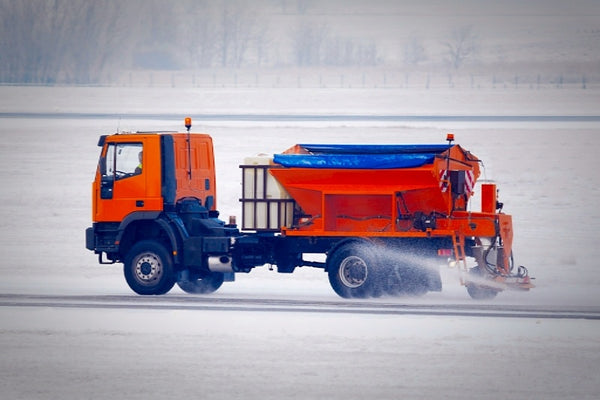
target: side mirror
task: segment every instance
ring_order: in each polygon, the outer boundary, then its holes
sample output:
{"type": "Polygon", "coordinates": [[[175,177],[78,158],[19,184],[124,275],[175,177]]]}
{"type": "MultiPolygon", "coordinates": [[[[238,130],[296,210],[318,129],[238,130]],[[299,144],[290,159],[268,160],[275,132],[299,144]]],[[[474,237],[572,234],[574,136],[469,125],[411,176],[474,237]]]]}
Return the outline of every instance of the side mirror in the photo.
{"type": "Polygon", "coordinates": [[[112,176],[102,176],[101,180],[100,195],[101,199],[112,199],[113,197],[114,177],[112,176]]]}

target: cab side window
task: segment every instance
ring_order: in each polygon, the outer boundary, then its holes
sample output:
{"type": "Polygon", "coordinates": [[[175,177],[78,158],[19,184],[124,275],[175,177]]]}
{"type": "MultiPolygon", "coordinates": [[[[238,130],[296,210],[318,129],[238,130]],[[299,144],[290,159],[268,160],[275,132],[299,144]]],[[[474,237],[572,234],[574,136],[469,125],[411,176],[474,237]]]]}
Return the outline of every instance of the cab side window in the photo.
{"type": "Polygon", "coordinates": [[[143,148],[142,143],[112,143],[108,145],[105,160],[102,166],[102,177],[112,177],[116,180],[124,179],[133,176],[141,174],[143,170],[143,148]]]}

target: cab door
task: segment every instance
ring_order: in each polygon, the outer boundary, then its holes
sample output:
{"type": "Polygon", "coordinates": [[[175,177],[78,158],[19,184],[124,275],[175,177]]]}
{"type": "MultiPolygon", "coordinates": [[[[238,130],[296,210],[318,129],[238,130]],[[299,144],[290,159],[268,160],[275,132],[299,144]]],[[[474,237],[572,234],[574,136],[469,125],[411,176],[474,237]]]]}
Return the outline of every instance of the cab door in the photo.
{"type": "Polygon", "coordinates": [[[137,211],[162,211],[162,201],[160,189],[156,190],[154,181],[158,181],[160,187],[160,158],[151,162],[151,152],[161,151],[143,140],[133,141],[118,141],[105,143],[102,152],[96,177],[94,197],[96,201],[94,209],[94,222],[120,222],[128,215],[137,211]]]}

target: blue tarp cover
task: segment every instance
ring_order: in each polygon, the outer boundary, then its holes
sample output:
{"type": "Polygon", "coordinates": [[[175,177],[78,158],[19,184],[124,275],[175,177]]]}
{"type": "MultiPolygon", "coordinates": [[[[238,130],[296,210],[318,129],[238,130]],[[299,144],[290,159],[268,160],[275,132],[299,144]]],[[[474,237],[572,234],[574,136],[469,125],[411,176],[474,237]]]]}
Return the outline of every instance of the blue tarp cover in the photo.
{"type": "Polygon", "coordinates": [[[418,167],[433,162],[435,155],[448,150],[448,144],[433,145],[333,145],[312,144],[308,145],[299,145],[311,154],[274,154],[274,162],[287,167],[310,168],[366,169],[385,169],[418,167]]]}

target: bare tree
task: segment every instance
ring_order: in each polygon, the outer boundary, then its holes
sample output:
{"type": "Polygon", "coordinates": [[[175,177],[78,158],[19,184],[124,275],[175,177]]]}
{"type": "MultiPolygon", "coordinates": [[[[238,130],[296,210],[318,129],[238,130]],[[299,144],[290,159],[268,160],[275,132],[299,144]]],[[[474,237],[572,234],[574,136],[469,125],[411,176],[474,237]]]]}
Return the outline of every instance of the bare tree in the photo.
{"type": "Polygon", "coordinates": [[[359,65],[367,65],[374,66],[380,62],[380,57],[378,52],[376,43],[373,41],[368,41],[361,44],[358,50],[357,58],[359,65]]]}
{"type": "Polygon", "coordinates": [[[219,35],[217,31],[217,11],[213,3],[208,1],[199,3],[197,0],[190,0],[184,4],[176,16],[181,20],[180,29],[180,36],[182,46],[187,49],[190,59],[191,66],[203,68],[213,66],[216,61],[218,53],[217,47],[217,43],[219,35]]]}
{"type": "Polygon", "coordinates": [[[411,36],[406,43],[404,47],[403,55],[404,63],[410,66],[416,66],[427,59],[425,48],[421,39],[415,36],[411,36]]]}
{"type": "Polygon", "coordinates": [[[328,27],[323,24],[318,24],[306,22],[301,22],[291,33],[292,50],[296,65],[301,66],[310,66],[319,65],[322,61],[322,52],[328,36],[328,27]]]}
{"type": "Polygon", "coordinates": [[[0,75],[3,81],[18,83],[52,84],[57,82],[68,83],[98,83],[112,67],[121,54],[120,49],[124,48],[122,14],[121,3],[108,0],[99,0],[92,2],[81,0],[51,0],[45,1],[25,0],[17,2],[9,0],[0,0],[0,75]]]}
{"type": "Polygon", "coordinates": [[[72,0],[60,2],[64,8],[61,12],[67,14],[66,10],[70,9],[69,17],[64,22],[67,26],[57,30],[62,36],[60,42],[63,47],[58,52],[65,55],[63,64],[60,69],[67,83],[96,83],[102,80],[108,72],[117,72],[121,69],[123,64],[128,65],[126,55],[130,53],[134,45],[129,30],[131,26],[122,17],[129,14],[128,4],[106,0],[90,2],[82,0],[78,2],[72,0]]]}
{"type": "Polygon", "coordinates": [[[264,61],[268,59],[269,48],[270,48],[272,44],[272,40],[269,36],[269,29],[267,25],[258,25],[256,30],[253,36],[253,40],[254,46],[256,53],[256,65],[261,66],[264,61]]]}
{"type": "Polygon", "coordinates": [[[233,2],[225,1],[223,5],[221,23],[221,34],[219,42],[222,66],[230,66],[239,67],[244,63],[247,51],[254,37],[257,26],[257,14],[247,3],[234,1],[233,2]]]}
{"type": "Polygon", "coordinates": [[[447,53],[449,64],[455,69],[460,68],[467,60],[471,58],[477,53],[479,45],[477,36],[474,34],[472,26],[463,26],[465,27],[458,28],[452,31],[448,41],[443,43],[447,49],[447,53]]]}
{"type": "Polygon", "coordinates": [[[0,38],[0,64],[4,81],[13,82],[38,83],[51,83],[48,76],[53,74],[54,68],[48,60],[48,50],[47,45],[51,45],[55,38],[51,37],[53,24],[45,17],[47,10],[47,3],[38,5],[31,1],[16,2],[9,0],[3,0],[0,4],[0,38]]]}
{"type": "MultiPolygon", "coordinates": [[[[179,25],[173,22],[178,20],[177,7],[180,3],[163,0],[137,0],[139,3],[139,8],[135,19],[136,23],[132,38],[136,43],[134,54],[134,66],[138,68],[155,69],[177,69],[181,64],[177,56],[179,46],[174,46],[179,36],[179,25]]],[[[135,13],[127,14],[130,16],[135,13]]]]}
{"type": "Polygon", "coordinates": [[[323,64],[336,66],[375,65],[377,62],[377,48],[374,42],[354,39],[349,37],[337,36],[326,41],[323,59],[323,64]]]}

